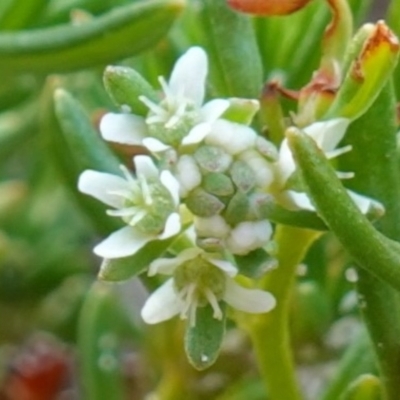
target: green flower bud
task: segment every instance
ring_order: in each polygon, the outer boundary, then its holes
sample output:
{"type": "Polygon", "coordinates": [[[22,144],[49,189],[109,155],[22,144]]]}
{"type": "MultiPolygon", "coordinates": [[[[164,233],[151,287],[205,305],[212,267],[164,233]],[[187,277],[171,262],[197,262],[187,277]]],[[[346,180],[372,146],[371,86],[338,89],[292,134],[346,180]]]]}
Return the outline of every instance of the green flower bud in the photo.
{"type": "Polygon", "coordinates": [[[225,172],[230,166],[232,161],[232,157],[222,149],[215,146],[205,145],[198,148],[194,154],[195,159],[199,165],[204,171],[211,172],[225,172]]]}
{"type": "Polygon", "coordinates": [[[239,223],[247,220],[248,215],[250,207],[250,203],[248,198],[246,194],[242,192],[237,192],[232,198],[229,202],[226,210],[224,216],[229,225],[235,225],[239,223]]]}
{"type": "Polygon", "coordinates": [[[216,196],[230,196],[234,194],[234,187],[231,179],[227,176],[221,173],[210,173],[205,175],[203,179],[202,186],[207,192],[216,196]]]}
{"type": "Polygon", "coordinates": [[[143,102],[139,100],[139,96],[143,95],[154,101],[158,101],[156,92],[153,88],[139,73],[132,69],[127,67],[113,66],[108,66],[105,71],[103,78],[105,87],[108,93],[115,104],[121,107],[124,106],[128,106],[133,113],[144,116],[148,113],[148,109],[143,102]]]}
{"type": "Polygon", "coordinates": [[[232,166],[230,171],[232,179],[234,183],[240,191],[247,193],[249,191],[256,185],[256,178],[252,169],[248,165],[245,161],[238,160],[234,162],[232,166]]]}
{"type": "Polygon", "coordinates": [[[224,209],[225,205],[216,197],[208,193],[201,188],[197,188],[189,193],[187,197],[185,202],[187,207],[191,212],[197,216],[202,217],[210,217],[219,213],[224,209]]]}

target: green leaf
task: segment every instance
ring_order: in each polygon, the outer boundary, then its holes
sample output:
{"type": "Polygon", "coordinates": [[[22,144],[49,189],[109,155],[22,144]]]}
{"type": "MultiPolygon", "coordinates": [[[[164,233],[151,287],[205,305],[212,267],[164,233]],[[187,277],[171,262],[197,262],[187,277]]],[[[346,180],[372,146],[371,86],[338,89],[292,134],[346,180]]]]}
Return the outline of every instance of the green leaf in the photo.
{"type": "Polygon", "coordinates": [[[78,102],[69,94],[63,90],[57,91],[55,106],[49,99],[57,82],[52,82],[46,87],[42,105],[42,129],[45,134],[43,138],[45,147],[52,161],[68,187],[75,197],[86,214],[90,216],[95,226],[100,233],[105,234],[120,227],[121,223],[118,219],[109,217],[105,213],[105,206],[98,201],[78,192],[77,185],[79,175],[86,169],[91,169],[113,173],[120,174],[119,162],[94,128],[85,112],[78,102]]]}
{"type": "Polygon", "coordinates": [[[289,145],[295,158],[297,165],[301,172],[309,193],[316,207],[318,212],[343,245],[360,266],[398,290],[400,290],[400,271],[398,267],[400,263],[400,245],[380,234],[358,209],[337,177],[335,172],[321,151],[309,136],[295,129],[289,129],[287,133],[289,145]]]}
{"type": "Polygon", "coordinates": [[[0,29],[8,31],[21,29],[27,26],[31,22],[35,21],[47,4],[49,2],[46,0],[14,0],[8,3],[8,7],[4,9],[0,16],[0,29]]]}
{"type": "Polygon", "coordinates": [[[78,337],[79,375],[84,394],[84,398],[88,400],[97,400],[103,398],[109,400],[125,400],[124,380],[120,370],[119,349],[118,342],[121,330],[122,312],[110,286],[103,283],[95,283],[88,293],[82,308],[78,324],[78,337]]]}
{"type": "MultiPolygon", "coordinates": [[[[400,2],[396,0],[392,0],[389,7],[388,11],[387,20],[389,25],[399,37],[400,35],[400,2]]],[[[394,72],[394,81],[396,90],[397,98],[400,98],[400,64],[398,64],[394,72]]]]}
{"type": "Polygon", "coordinates": [[[153,241],[147,244],[134,255],[127,257],[115,259],[105,259],[101,266],[99,274],[99,279],[106,281],[121,281],[126,280],[145,271],[151,262],[161,256],[170,246],[177,237],[173,237],[162,241],[153,241]]]}
{"type": "MultiPolygon", "coordinates": [[[[391,239],[400,241],[400,180],[396,149],[397,145],[396,102],[392,85],[388,84],[366,113],[360,118],[351,124],[345,138],[346,144],[350,144],[353,150],[339,159],[340,163],[340,170],[354,171],[355,177],[349,182],[349,186],[356,191],[375,198],[384,205],[386,211],[382,218],[377,221],[375,225],[378,230],[391,239]]],[[[379,281],[365,271],[359,269],[358,274],[357,288],[359,293],[361,311],[369,329],[375,345],[375,350],[378,356],[384,383],[386,390],[398,397],[398,377],[400,373],[400,367],[395,349],[400,346],[400,300],[399,293],[385,283],[379,281]]]]}
{"type": "Polygon", "coordinates": [[[329,384],[324,395],[320,398],[323,400],[337,400],[351,382],[361,374],[376,372],[376,360],[373,351],[371,341],[366,330],[363,329],[354,339],[342,357],[336,370],[333,379],[329,384]]]}
{"type": "Polygon", "coordinates": [[[182,0],[148,0],[138,2],[114,9],[110,12],[79,25],[66,25],[20,32],[0,34],[0,72],[7,73],[25,72],[46,73],[68,71],[90,67],[110,62],[137,54],[155,44],[164,36],[183,7],[182,0]]]}
{"type": "Polygon", "coordinates": [[[400,46],[398,39],[390,30],[383,21],[379,21],[374,27],[366,39],[364,44],[348,69],[347,74],[337,94],[333,103],[324,118],[327,119],[338,117],[343,117],[353,119],[358,117],[368,110],[390,78],[398,61],[400,46]]]}
{"type": "Polygon", "coordinates": [[[224,304],[219,303],[224,315],[223,320],[218,320],[213,317],[213,308],[208,304],[204,307],[198,307],[196,313],[196,319],[195,326],[190,326],[190,323],[187,324],[185,339],[185,350],[190,363],[198,370],[203,370],[211,366],[217,359],[222,343],[225,331],[225,309],[224,304]]]}
{"type": "Polygon", "coordinates": [[[306,281],[297,283],[294,290],[291,307],[291,317],[290,321],[291,329],[291,336],[296,344],[303,344],[311,342],[318,343],[321,339],[328,328],[331,321],[331,309],[328,296],[315,281],[306,281]]]}
{"type": "Polygon", "coordinates": [[[267,219],[273,222],[285,225],[322,231],[327,230],[327,227],[324,221],[314,212],[305,210],[293,211],[287,209],[277,204],[275,200],[272,196],[268,196],[263,195],[253,197],[253,207],[258,216],[264,219],[267,219]]]}
{"type": "Polygon", "coordinates": [[[55,102],[55,110],[64,134],[64,137],[68,145],[72,162],[75,162],[76,169],[82,171],[89,168],[96,170],[109,172],[121,175],[119,167],[119,162],[94,128],[91,123],[83,108],[69,93],[62,89],[56,90],[54,98],[55,102]]]}
{"type": "Polygon", "coordinates": [[[210,59],[211,75],[211,81],[218,96],[252,98],[258,98],[261,90],[263,77],[261,60],[250,18],[235,12],[228,7],[225,0],[203,0],[199,20],[205,34],[204,43],[210,59]]]}
{"type": "Polygon", "coordinates": [[[110,66],[105,69],[103,79],[106,90],[117,106],[128,106],[134,114],[142,115],[143,116],[148,114],[149,110],[145,104],[139,100],[139,96],[143,95],[149,99],[157,103],[159,102],[158,96],[154,89],[139,73],[132,69],[127,67],[110,66]]]}
{"type": "Polygon", "coordinates": [[[361,376],[354,381],[340,398],[340,400],[383,400],[383,393],[381,384],[380,379],[373,375],[367,374],[361,376]]]}

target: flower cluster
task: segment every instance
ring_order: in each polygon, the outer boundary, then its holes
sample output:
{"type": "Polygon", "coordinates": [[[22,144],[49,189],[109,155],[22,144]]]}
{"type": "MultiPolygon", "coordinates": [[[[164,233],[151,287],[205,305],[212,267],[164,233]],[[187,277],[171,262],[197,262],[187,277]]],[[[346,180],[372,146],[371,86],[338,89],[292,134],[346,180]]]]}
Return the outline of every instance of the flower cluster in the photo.
{"type": "MultiPolygon", "coordinates": [[[[235,259],[265,247],[272,237],[272,226],[259,209],[260,199],[274,196],[278,202],[290,208],[314,209],[306,194],[289,189],[287,184],[295,172],[295,163],[285,140],[278,149],[248,125],[258,108],[257,100],[231,99],[214,99],[204,104],[208,57],[200,47],[192,47],[178,60],[168,82],[163,78],[159,79],[163,94],[159,101],[144,95],[138,96],[149,112],[143,116],[130,113],[108,113],[103,117],[100,127],[102,137],[109,141],[131,145],[141,145],[149,154],[134,157],[135,177],[123,166],[121,177],[97,171],[83,171],[79,181],[79,189],[112,207],[107,214],[121,219],[125,226],[105,239],[93,251],[98,255],[107,259],[131,256],[149,243],[188,234],[180,215],[188,215],[193,233],[189,245],[174,258],[155,259],[149,266],[149,275],[165,274],[173,276],[151,295],[141,313],[147,323],[157,323],[178,314],[193,326],[196,321],[196,308],[210,304],[215,319],[222,319],[221,301],[239,310],[256,313],[268,312],[276,305],[272,294],[260,290],[241,287],[234,279],[239,272],[235,259]],[[247,118],[229,118],[238,107],[247,118]]],[[[305,130],[329,157],[337,156],[349,148],[335,149],[343,136],[349,122],[344,119],[312,124],[305,130]]],[[[368,208],[370,204],[364,202],[362,207],[368,208]]]]}

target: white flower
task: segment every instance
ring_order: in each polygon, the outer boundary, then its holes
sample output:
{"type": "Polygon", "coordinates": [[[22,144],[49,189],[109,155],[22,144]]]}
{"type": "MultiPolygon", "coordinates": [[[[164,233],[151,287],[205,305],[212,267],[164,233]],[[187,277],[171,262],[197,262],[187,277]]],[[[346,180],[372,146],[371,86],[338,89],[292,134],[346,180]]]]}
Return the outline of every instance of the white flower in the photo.
{"type": "Polygon", "coordinates": [[[137,178],[133,177],[126,168],[121,167],[126,178],[106,173],[90,170],[84,171],[79,178],[78,187],[81,192],[92,196],[113,208],[107,211],[109,215],[121,218],[127,225],[112,234],[94,248],[94,252],[101,257],[110,259],[129,256],[135,253],[147,243],[154,240],[162,240],[177,234],[181,228],[180,216],[176,211],[179,204],[179,184],[169,171],[164,171],[160,173],[149,156],[136,156],[134,160],[137,178]]]}
{"type": "MultiPolygon", "coordinates": [[[[324,153],[327,158],[331,159],[351,150],[351,146],[347,146],[337,149],[336,147],[343,138],[350,123],[350,119],[340,118],[327,121],[317,122],[303,129],[303,132],[313,138],[317,145],[324,153]]],[[[276,183],[282,191],[285,186],[287,181],[296,169],[296,165],[286,139],[284,139],[279,150],[279,158],[276,164],[276,183]]],[[[315,208],[306,193],[289,190],[284,190],[281,194],[280,198],[287,206],[299,209],[314,211],[315,208]]],[[[348,193],[355,203],[364,214],[374,209],[379,210],[383,209],[382,205],[374,200],[348,190],[348,193]]],[[[342,179],[352,178],[354,173],[337,172],[337,176],[342,179]]]]}
{"type": "Polygon", "coordinates": [[[104,139],[116,142],[134,145],[142,144],[152,152],[159,152],[164,151],[172,146],[176,148],[182,145],[187,145],[199,143],[207,133],[209,125],[219,118],[228,108],[230,104],[228,100],[220,99],[213,100],[203,105],[205,94],[205,81],[208,70],[207,55],[201,47],[192,47],[183,55],[179,58],[174,67],[168,84],[162,76],[159,79],[164,95],[163,99],[157,104],[144,96],[139,98],[150,110],[148,116],[144,118],[134,115],[109,113],[104,116],[101,122],[100,129],[104,139]]]}
{"type": "Polygon", "coordinates": [[[205,306],[208,302],[214,311],[213,316],[217,319],[222,319],[223,315],[219,302],[224,301],[231,306],[239,310],[251,313],[262,313],[267,312],[274,308],[276,303],[275,298],[268,292],[256,289],[247,289],[237,284],[233,278],[237,273],[236,267],[227,261],[218,258],[213,254],[209,254],[198,248],[189,248],[180,253],[176,258],[168,259],[159,259],[150,264],[149,275],[160,273],[174,276],[169,279],[149,297],[142,310],[142,316],[145,322],[153,324],[167,320],[179,314],[182,319],[188,319],[192,327],[195,323],[197,307],[205,306]]]}

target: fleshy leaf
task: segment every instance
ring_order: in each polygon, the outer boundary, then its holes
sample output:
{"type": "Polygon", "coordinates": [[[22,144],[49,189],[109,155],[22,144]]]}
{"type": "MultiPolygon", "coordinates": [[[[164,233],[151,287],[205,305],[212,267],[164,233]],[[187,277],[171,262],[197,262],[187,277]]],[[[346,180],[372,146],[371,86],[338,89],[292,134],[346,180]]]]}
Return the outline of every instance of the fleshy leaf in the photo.
{"type": "Polygon", "coordinates": [[[157,95],[153,87],[137,72],[133,69],[126,67],[110,66],[105,69],[103,78],[106,90],[117,106],[128,106],[134,114],[145,115],[148,113],[148,108],[144,103],[139,100],[139,96],[144,96],[153,101],[158,103],[157,95]]]}
{"type": "Polygon", "coordinates": [[[390,77],[397,63],[400,50],[400,44],[398,39],[383,21],[379,21],[366,40],[360,52],[350,66],[344,81],[339,90],[332,105],[323,118],[345,117],[353,119],[359,117],[371,106],[390,77]]]}
{"type": "Polygon", "coordinates": [[[80,375],[85,383],[84,388],[84,397],[88,400],[95,400],[101,398],[106,398],[110,400],[121,400],[125,398],[123,379],[120,372],[120,363],[119,356],[120,350],[118,345],[121,329],[122,313],[114,294],[109,286],[104,283],[95,283],[88,293],[83,305],[79,319],[78,326],[78,350],[80,371],[80,375]]]}
{"type": "Polygon", "coordinates": [[[190,363],[198,370],[203,370],[211,366],[217,359],[221,346],[225,331],[225,308],[224,304],[219,304],[224,315],[222,320],[218,320],[213,317],[213,310],[211,306],[207,304],[205,307],[198,307],[196,313],[196,319],[195,326],[191,326],[188,322],[185,338],[185,350],[190,363]]]}
{"type": "Polygon", "coordinates": [[[262,83],[262,65],[251,21],[248,17],[235,12],[228,7],[225,0],[203,0],[199,20],[206,35],[205,40],[205,47],[210,58],[211,74],[211,81],[215,88],[218,96],[238,96],[246,98],[258,98],[262,83]]]}
{"type": "Polygon", "coordinates": [[[149,0],[136,2],[118,8],[79,25],[69,24],[34,30],[0,34],[0,57],[1,71],[10,73],[21,72],[29,72],[44,73],[68,71],[99,65],[134,55],[157,43],[164,36],[183,7],[182,0],[149,0]]]}
{"type": "Polygon", "coordinates": [[[335,172],[321,151],[309,136],[295,129],[289,129],[287,133],[289,145],[294,155],[297,165],[301,172],[309,193],[319,213],[347,250],[360,266],[398,290],[400,290],[400,271],[398,267],[400,263],[400,245],[380,234],[359,210],[337,177],[335,172]]]}

